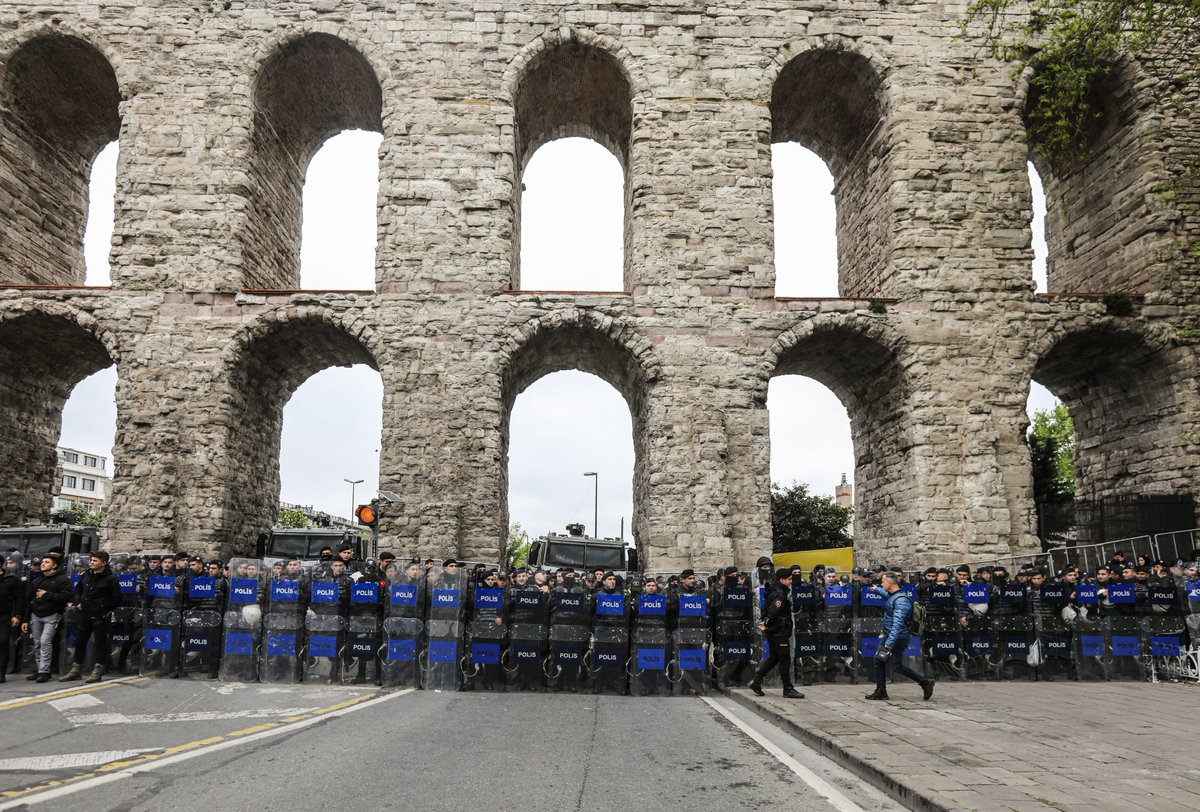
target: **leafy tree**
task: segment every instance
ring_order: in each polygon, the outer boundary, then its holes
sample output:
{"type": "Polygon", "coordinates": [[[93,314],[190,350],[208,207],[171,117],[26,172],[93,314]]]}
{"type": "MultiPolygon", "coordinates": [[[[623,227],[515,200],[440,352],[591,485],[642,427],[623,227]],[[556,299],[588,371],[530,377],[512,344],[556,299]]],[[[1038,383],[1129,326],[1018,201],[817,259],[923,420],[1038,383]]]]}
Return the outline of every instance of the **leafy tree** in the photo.
{"type": "Polygon", "coordinates": [[[1015,62],[1014,74],[1018,75],[1031,65],[1035,70],[1031,82],[1027,124],[1035,151],[1056,165],[1068,165],[1085,155],[1090,135],[1104,113],[1094,95],[1113,70],[1120,54],[1157,47],[1187,54],[1200,40],[1200,0],[998,0],[971,0],[963,27],[969,31],[971,22],[984,22],[983,41],[994,57],[1015,62]]]}
{"type": "Polygon", "coordinates": [[[1037,410],[1027,433],[1027,441],[1030,447],[1035,501],[1040,504],[1062,504],[1073,499],[1075,491],[1074,446],[1074,431],[1072,422],[1066,406],[1060,403],[1050,410],[1037,410]]]}
{"type": "Polygon", "coordinates": [[[838,505],[832,497],[809,494],[807,484],[796,482],[786,489],[773,482],[771,493],[771,513],[773,536],[773,552],[781,553],[852,546],[852,540],[847,530],[853,513],[852,509],[838,505]]]}
{"type": "Polygon", "coordinates": [[[85,526],[99,528],[103,520],[105,514],[101,511],[92,512],[82,505],[74,505],[68,509],[60,512],[67,514],[71,517],[70,524],[81,526],[85,526]]]}
{"type": "Polygon", "coordinates": [[[501,564],[503,569],[507,571],[528,565],[528,558],[532,545],[527,532],[523,530],[520,523],[513,522],[510,527],[501,564]]]}
{"type": "Polygon", "coordinates": [[[310,520],[304,512],[298,509],[290,508],[280,508],[277,523],[280,527],[302,529],[310,527],[310,520]]]}

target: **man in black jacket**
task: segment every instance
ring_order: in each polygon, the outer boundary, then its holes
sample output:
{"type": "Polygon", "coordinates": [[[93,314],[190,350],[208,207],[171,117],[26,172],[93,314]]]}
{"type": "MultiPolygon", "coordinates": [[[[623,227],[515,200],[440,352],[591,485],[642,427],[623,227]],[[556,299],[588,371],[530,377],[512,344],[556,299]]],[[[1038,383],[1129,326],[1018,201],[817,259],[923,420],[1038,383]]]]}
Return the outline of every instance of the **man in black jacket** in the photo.
{"type": "Polygon", "coordinates": [[[790,569],[776,570],[774,587],[765,600],[762,617],[758,627],[762,631],[769,646],[769,657],[762,662],[749,686],[757,696],[764,696],[761,680],[778,664],[785,698],[804,698],[803,694],[795,690],[791,673],[791,640],[793,625],[790,595],[793,574],[790,569]]]}
{"type": "Polygon", "coordinates": [[[23,611],[25,583],[18,577],[12,573],[6,563],[0,567],[0,683],[5,683],[8,664],[9,646],[13,631],[19,627],[23,611]]]}
{"type": "Polygon", "coordinates": [[[60,683],[81,679],[89,638],[93,640],[95,664],[86,682],[95,683],[100,681],[106,669],[110,649],[108,636],[109,632],[109,615],[121,601],[119,585],[116,577],[108,566],[109,554],[103,550],[91,553],[90,569],[81,575],[75,589],[75,606],[79,612],[75,638],[74,662],[68,673],[60,678],[60,683]]]}
{"type": "Polygon", "coordinates": [[[40,561],[40,572],[30,579],[22,630],[31,634],[35,655],[35,672],[26,678],[41,683],[49,681],[52,662],[53,640],[64,611],[71,600],[71,581],[62,569],[56,556],[46,555],[40,561]]]}

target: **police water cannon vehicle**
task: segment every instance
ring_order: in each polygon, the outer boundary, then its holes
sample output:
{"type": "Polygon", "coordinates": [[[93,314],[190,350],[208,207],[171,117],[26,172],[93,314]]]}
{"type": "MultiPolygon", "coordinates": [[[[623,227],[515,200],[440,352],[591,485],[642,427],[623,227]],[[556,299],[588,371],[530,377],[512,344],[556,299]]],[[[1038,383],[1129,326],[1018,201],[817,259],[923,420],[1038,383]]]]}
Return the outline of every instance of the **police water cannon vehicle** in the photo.
{"type": "Polygon", "coordinates": [[[551,533],[533,540],[528,559],[529,568],[551,570],[568,567],[577,570],[587,571],[601,569],[614,572],[623,578],[639,569],[638,553],[635,548],[627,546],[624,540],[619,538],[595,538],[584,535],[584,525],[575,523],[566,525],[567,535],[551,533]]]}
{"type": "Polygon", "coordinates": [[[295,558],[307,567],[320,560],[321,549],[330,548],[336,554],[341,544],[348,542],[353,545],[355,558],[361,560],[366,557],[367,541],[361,538],[356,531],[340,528],[290,528],[275,526],[267,533],[260,534],[257,541],[256,557],[266,563],[268,567],[277,561],[295,558]]]}
{"type": "Polygon", "coordinates": [[[15,547],[26,559],[43,555],[55,547],[61,547],[67,555],[78,553],[88,553],[100,549],[98,530],[93,527],[63,523],[55,525],[0,528],[0,549],[5,550],[15,547]]]}

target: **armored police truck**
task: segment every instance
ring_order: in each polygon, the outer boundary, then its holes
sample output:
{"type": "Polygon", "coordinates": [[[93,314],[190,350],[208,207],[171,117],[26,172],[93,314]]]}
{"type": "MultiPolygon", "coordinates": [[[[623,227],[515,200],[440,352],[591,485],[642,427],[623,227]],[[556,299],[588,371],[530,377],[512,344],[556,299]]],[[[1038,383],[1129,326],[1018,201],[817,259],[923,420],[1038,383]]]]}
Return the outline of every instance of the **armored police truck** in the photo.
{"type": "Polygon", "coordinates": [[[0,528],[0,551],[5,551],[15,546],[21,554],[27,558],[43,555],[55,547],[60,547],[69,555],[75,553],[89,553],[100,548],[97,529],[93,527],[64,524],[56,525],[0,528]]]}
{"type": "Polygon", "coordinates": [[[276,560],[295,558],[303,562],[313,562],[319,560],[321,550],[326,547],[332,548],[335,553],[343,542],[350,542],[354,547],[355,557],[361,559],[365,557],[367,543],[353,530],[334,528],[288,528],[276,526],[268,533],[260,535],[258,541],[258,558],[271,563],[276,560]]]}
{"type": "Polygon", "coordinates": [[[626,546],[624,540],[609,538],[602,539],[585,536],[583,524],[568,524],[566,535],[551,533],[538,538],[532,543],[528,561],[531,568],[552,570],[565,567],[587,571],[600,568],[625,577],[631,571],[638,571],[639,562],[636,549],[626,546]]]}

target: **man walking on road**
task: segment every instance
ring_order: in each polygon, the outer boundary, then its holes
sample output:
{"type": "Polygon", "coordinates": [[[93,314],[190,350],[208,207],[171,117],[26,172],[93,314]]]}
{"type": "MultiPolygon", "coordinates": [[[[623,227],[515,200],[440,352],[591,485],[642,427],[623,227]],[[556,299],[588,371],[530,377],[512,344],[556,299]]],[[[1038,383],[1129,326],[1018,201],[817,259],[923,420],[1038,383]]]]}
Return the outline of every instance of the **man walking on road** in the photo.
{"type": "Polygon", "coordinates": [[[761,683],[771,669],[778,665],[783,687],[783,697],[801,699],[805,696],[796,690],[792,681],[791,666],[792,661],[791,640],[793,625],[790,595],[792,580],[792,570],[776,570],[774,588],[765,600],[762,619],[758,626],[763,633],[769,647],[769,657],[761,663],[749,686],[757,696],[764,696],[761,683]]]}
{"type": "Polygon", "coordinates": [[[882,576],[881,587],[870,587],[871,591],[886,598],[883,620],[883,630],[879,648],[875,656],[876,690],[865,696],[867,700],[888,700],[886,684],[889,661],[894,672],[913,680],[922,686],[924,700],[930,699],[933,693],[934,681],[924,677],[903,664],[902,656],[910,638],[909,623],[913,608],[912,601],[899,585],[900,573],[893,571],[885,571],[882,576]]]}

